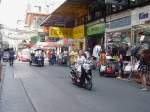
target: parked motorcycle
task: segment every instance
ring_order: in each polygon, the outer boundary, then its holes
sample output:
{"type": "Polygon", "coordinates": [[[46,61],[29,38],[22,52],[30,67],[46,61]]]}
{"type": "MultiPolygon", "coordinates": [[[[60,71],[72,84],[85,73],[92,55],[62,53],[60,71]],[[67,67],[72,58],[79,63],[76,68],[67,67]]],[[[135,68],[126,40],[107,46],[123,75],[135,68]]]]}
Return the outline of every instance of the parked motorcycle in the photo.
{"type": "Polygon", "coordinates": [[[111,56],[107,56],[106,59],[106,63],[99,66],[98,71],[99,69],[99,75],[102,76],[106,76],[115,77],[118,75],[116,74],[118,71],[118,62],[115,61],[111,56]]]}
{"type": "Polygon", "coordinates": [[[82,87],[88,90],[92,90],[93,85],[92,82],[92,73],[91,64],[86,62],[81,66],[81,72],[79,72],[77,71],[78,67],[78,65],[72,66],[71,67],[70,76],[74,85],[81,87],[82,87]],[[85,80],[81,86],[81,75],[85,75],[85,80]],[[82,73],[84,74],[81,74],[82,73]]]}

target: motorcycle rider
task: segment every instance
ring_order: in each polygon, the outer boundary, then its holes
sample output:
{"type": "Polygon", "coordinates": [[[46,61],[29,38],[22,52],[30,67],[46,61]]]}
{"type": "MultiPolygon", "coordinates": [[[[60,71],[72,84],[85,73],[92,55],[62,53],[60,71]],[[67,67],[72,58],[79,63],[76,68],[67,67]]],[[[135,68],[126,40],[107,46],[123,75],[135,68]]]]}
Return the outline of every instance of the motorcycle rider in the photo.
{"type": "MultiPolygon", "coordinates": [[[[89,68],[88,64],[91,64],[89,58],[87,58],[86,54],[82,51],[84,50],[79,50],[77,61],[77,65],[76,63],[77,67],[77,70],[79,77],[78,81],[80,82],[80,86],[83,87],[85,82],[86,76],[87,78],[86,74],[86,70],[89,69],[88,66],[89,68]]],[[[91,75],[91,70],[89,71],[90,73],[91,75]]]]}
{"type": "Polygon", "coordinates": [[[83,50],[79,50],[78,52],[78,56],[76,62],[76,66],[75,64],[76,67],[78,77],[79,75],[78,83],[79,81],[81,86],[83,82],[83,79],[82,81],[81,83],[81,78],[82,80],[84,76],[83,77],[83,73],[82,70],[83,72],[82,66],[85,60],[85,56],[84,55],[83,50]]]}

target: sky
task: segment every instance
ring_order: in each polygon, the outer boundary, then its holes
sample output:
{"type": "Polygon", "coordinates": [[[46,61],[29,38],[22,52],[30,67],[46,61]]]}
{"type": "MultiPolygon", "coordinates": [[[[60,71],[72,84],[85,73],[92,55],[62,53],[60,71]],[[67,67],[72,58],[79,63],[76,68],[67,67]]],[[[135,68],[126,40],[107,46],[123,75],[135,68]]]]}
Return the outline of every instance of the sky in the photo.
{"type": "Polygon", "coordinates": [[[27,4],[27,0],[2,0],[1,4],[0,5],[0,24],[4,24],[10,27],[15,27],[16,23],[16,22],[18,19],[22,19],[24,18],[27,4]]]}
{"type": "Polygon", "coordinates": [[[50,8],[54,10],[56,6],[57,7],[58,7],[60,3],[66,1],[64,0],[1,0],[0,7],[0,24],[3,24],[7,26],[12,28],[16,27],[17,21],[18,20],[23,20],[25,17],[27,5],[29,3],[33,5],[44,4],[48,3],[49,4],[53,7],[50,8]]]}

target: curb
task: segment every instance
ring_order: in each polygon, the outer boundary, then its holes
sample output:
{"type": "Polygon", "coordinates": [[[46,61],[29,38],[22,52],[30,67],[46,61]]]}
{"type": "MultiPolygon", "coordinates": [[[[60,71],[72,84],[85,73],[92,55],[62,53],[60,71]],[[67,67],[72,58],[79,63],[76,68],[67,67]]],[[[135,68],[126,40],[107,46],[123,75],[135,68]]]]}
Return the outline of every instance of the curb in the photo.
{"type": "Polygon", "coordinates": [[[2,84],[3,86],[4,75],[5,69],[5,65],[1,64],[3,65],[0,65],[2,67],[1,70],[3,71],[1,71],[0,84],[0,92],[1,94],[2,84]]]}

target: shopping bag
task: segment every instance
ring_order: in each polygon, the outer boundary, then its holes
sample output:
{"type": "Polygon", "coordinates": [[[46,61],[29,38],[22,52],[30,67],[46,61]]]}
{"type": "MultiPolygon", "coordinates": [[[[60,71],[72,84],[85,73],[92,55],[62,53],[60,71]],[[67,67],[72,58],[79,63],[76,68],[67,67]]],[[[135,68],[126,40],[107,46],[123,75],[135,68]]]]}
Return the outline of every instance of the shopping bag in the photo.
{"type": "Polygon", "coordinates": [[[138,71],[138,66],[139,68],[140,61],[137,61],[134,66],[133,69],[133,71],[138,71]]]}
{"type": "Polygon", "coordinates": [[[106,65],[101,65],[100,67],[100,71],[103,72],[106,70],[106,65]]]}
{"type": "Polygon", "coordinates": [[[130,72],[132,69],[132,64],[130,63],[128,63],[125,67],[124,71],[126,72],[130,72]]]}

